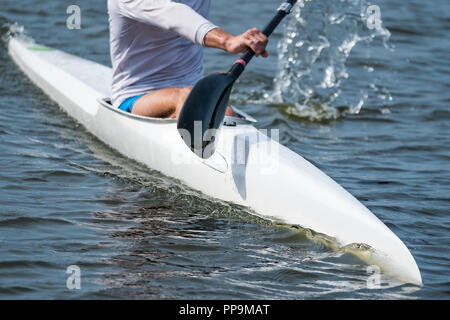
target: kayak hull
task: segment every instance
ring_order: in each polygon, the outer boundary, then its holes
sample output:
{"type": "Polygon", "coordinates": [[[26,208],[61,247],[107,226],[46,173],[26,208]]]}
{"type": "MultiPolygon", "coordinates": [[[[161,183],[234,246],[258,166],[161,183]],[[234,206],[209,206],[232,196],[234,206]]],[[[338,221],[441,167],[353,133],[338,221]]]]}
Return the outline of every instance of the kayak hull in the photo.
{"type": "Polygon", "coordinates": [[[201,159],[191,152],[179,135],[176,126],[176,120],[139,117],[113,108],[104,98],[110,96],[111,68],[56,50],[13,38],[9,42],[9,52],[13,59],[28,76],[35,83],[64,110],[103,142],[124,155],[166,175],[178,179],[187,185],[212,197],[249,207],[259,216],[293,225],[297,225],[331,237],[341,246],[349,246],[353,244],[363,244],[372,247],[370,255],[362,257],[369,263],[377,264],[387,273],[405,282],[421,285],[422,281],[419,269],[411,253],[399,238],[362,204],[333,180],[302,157],[277,142],[276,132],[272,132],[272,137],[255,128],[249,121],[238,121],[231,125],[224,125],[219,132],[215,153],[210,159],[201,159]]]}

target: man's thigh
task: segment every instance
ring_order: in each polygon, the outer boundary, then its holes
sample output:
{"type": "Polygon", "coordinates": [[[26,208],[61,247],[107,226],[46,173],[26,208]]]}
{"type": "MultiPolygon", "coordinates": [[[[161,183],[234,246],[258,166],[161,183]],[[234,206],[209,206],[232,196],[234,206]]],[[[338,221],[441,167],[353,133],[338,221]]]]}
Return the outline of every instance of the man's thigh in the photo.
{"type": "Polygon", "coordinates": [[[192,87],[187,87],[183,88],[167,88],[153,91],[146,94],[137,100],[133,105],[132,112],[134,114],[151,117],[168,118],[176,118],[178,115],[184,102],[192,87]]]}

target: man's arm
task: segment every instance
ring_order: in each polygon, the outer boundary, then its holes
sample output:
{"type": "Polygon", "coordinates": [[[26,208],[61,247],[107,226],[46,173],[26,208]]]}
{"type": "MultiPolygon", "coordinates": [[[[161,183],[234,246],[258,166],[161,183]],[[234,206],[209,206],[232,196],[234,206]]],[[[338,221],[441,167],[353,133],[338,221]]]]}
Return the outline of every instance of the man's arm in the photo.
{"type": "Polygon", "coordinates": [[[234,36],[213,24],[204,17],[188,6],[186,5],[168,0],[119,0],[118,6],[121,14],[131,19],[144,23],[154,25],[164,30],[172,31],[186,38],[199,45],[221,49],[232,54],[242,53],[246,51],[250,48],[255,52],[255,56],[260,56],[267,57],[266,47],[268,40],[266,36],[256,29],[251,29],[238,36],[234,36]]]}
{"type": "Polygon", "coordinates": [[[203,45],[205,35],[211,30],[217,27],[190,7],[184,4],[170,1],[171,0],[117,0],[120,14],[126,17],[137,21],[155,26],[163,30],[171,31],[176,33],[199,45],[203,45]]]}
{"type": "Polygon", "coordinates": [[[234,36],[220,28],[214,28],[207,33],[204,40],[204,45],[207,47],[211,47],[221,49],[232,54],[244,53],[250,48],[254,51],[256,57],[260,56],[267,57],[268,55],[266,48],[268,42],[268,38],[256,28],[249,30],[238,36],[234,36]]]}

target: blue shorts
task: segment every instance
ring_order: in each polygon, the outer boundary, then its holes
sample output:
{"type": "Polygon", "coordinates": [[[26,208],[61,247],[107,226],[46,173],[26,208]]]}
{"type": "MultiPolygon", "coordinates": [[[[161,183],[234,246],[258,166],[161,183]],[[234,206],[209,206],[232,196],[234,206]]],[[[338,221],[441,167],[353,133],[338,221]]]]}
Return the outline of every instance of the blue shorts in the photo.
{"type": "Polygon", "coordinates": [[[144,95],[137,95],[139,96],[130,97],[126,99],[122,102],[118,108],[126,112],[130,112],[131,113],[134,103],[141,97],[144,95]]]}

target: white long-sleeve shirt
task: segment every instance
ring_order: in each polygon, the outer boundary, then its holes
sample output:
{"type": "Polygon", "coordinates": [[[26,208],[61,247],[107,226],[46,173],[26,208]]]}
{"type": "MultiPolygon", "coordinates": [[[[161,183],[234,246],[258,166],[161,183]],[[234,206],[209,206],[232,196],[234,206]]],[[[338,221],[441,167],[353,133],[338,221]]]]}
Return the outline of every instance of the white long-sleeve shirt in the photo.
{"type": "Polygon", "coordinates": [[[108,0],[108,8],[110,27],[110,50],[113,69],[112,90],[112,103],[116,108],[127,98],[147,93],[153,90],[172,87],[183,87],[193,85],[203,76],[203,54],[202,47],[205,35],[216,26],[206,19],[210,5],[210,0],[108,0]]]}

